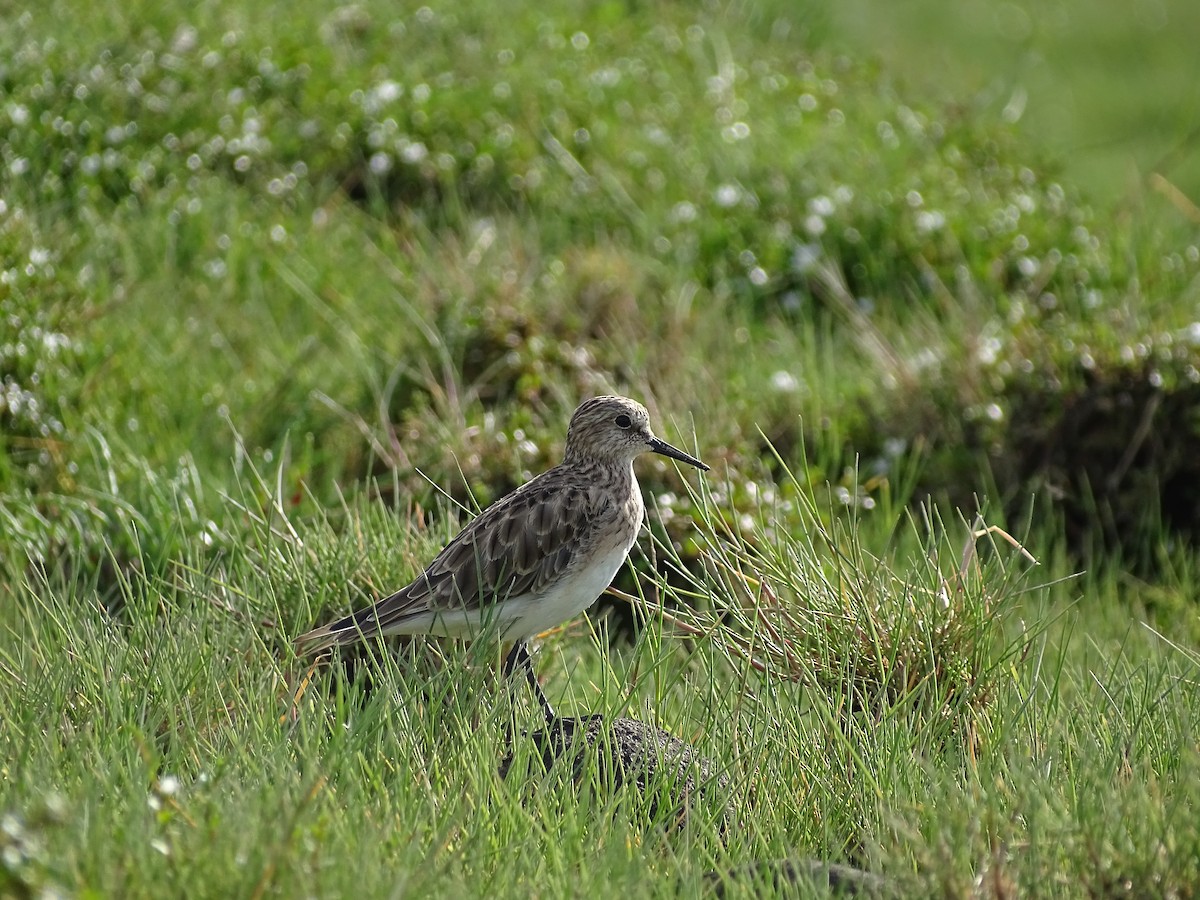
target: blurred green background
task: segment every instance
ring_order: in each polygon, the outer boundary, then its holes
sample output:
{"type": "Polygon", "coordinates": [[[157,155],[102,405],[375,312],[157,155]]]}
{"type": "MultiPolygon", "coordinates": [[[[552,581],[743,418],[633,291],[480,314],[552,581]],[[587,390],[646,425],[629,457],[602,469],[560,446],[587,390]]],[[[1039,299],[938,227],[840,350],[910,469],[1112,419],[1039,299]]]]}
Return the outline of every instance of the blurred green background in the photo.
{"type": "Polygon", "coordinates": [[[1065,175],[1104,202],[1141,202],[1148,176],[1158,174],[1200,206],[1200,2],[1185,0],[1045,0],[964,0],[958,2],[845,0],[828,7],[830,38],[855,53],[879,58],[887,71],[903,77],[923,94],[953,102],[976,102],[1001,111],[1033,145],[1043,147],[1063,168],[1065,175]]]}

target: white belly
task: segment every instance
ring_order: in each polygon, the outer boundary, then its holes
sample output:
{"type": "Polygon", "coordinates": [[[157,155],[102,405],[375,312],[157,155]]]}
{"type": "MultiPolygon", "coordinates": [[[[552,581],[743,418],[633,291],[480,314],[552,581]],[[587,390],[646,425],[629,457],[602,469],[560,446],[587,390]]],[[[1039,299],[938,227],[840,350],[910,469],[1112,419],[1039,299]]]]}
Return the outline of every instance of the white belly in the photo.
{"type": "Polygon", "coordinates": [[[575,570],[568,579],[559,582],[543,593],[508,597],[483,611],[451,610],[415,615],[388,629],[387,633],[410,634],[430,634],[458,637],[474,636],[493,629],[505,639],[525,639],[554,627],[574,617],[590,606],[609,585],[626,559],[633,540],[599,553],[586,567],[575,570]]]}
{"type": "Polygon", "coordinates": [[[505,638],[513,639],[527,638],[567,621],[591,606],[604,590],[608,587],[628,556],[632,544],[619,546],[597,556],[584,568],[578,570],[569,578],[556,584],[540,596],[528,596],[511,600],[511,615],[508,602],[498,614],[505,638]]]}

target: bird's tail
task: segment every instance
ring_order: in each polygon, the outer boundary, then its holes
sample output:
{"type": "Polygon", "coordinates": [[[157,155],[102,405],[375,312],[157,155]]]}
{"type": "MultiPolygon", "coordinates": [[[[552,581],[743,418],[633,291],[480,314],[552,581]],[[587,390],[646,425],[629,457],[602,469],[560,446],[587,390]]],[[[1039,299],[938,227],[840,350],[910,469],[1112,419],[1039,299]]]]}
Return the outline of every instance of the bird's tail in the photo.
{"type": "Polygon", "coordinates": [[[305,633],[294,639],[294,645],[299,655],[313,655],[333,647],[347,645],[378,633],[381,629],[377,610],[386,600],[374,605],[364,608],[331,623],[305,633]]]}

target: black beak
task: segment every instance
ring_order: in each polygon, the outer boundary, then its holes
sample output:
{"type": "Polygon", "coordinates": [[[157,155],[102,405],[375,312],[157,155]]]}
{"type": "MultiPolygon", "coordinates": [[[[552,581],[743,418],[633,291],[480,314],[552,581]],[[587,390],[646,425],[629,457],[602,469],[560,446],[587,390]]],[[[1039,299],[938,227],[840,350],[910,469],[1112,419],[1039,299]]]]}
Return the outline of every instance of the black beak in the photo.
{"type": "Polygon", "coordinates": [[[656,437],[651,437],[648,442],[650,449],[654,452],[689,464],[703,471],[709,471],[710,467],[698,459],[656,437]]]}

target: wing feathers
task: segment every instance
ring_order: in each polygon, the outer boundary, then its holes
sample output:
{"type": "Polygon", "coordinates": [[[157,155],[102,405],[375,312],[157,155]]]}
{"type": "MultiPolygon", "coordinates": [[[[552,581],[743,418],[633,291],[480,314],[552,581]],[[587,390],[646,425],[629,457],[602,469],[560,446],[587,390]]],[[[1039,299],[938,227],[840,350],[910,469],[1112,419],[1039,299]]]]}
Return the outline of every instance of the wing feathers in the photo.
{"type": "Polygon", "coordinates": [[[355,641],[359,636],[404,632],[406,623],[427,622],[430,613],[457,611],[474,612],[508,598],[541,593],[576,563],[577,548],[597,530],[612,528],[614,509],[589,473],[557,471],[553,469],[492,505],[462,530],[409,586],[369,607],[296,639],[297,646],[308,652],[355,641]]]}

